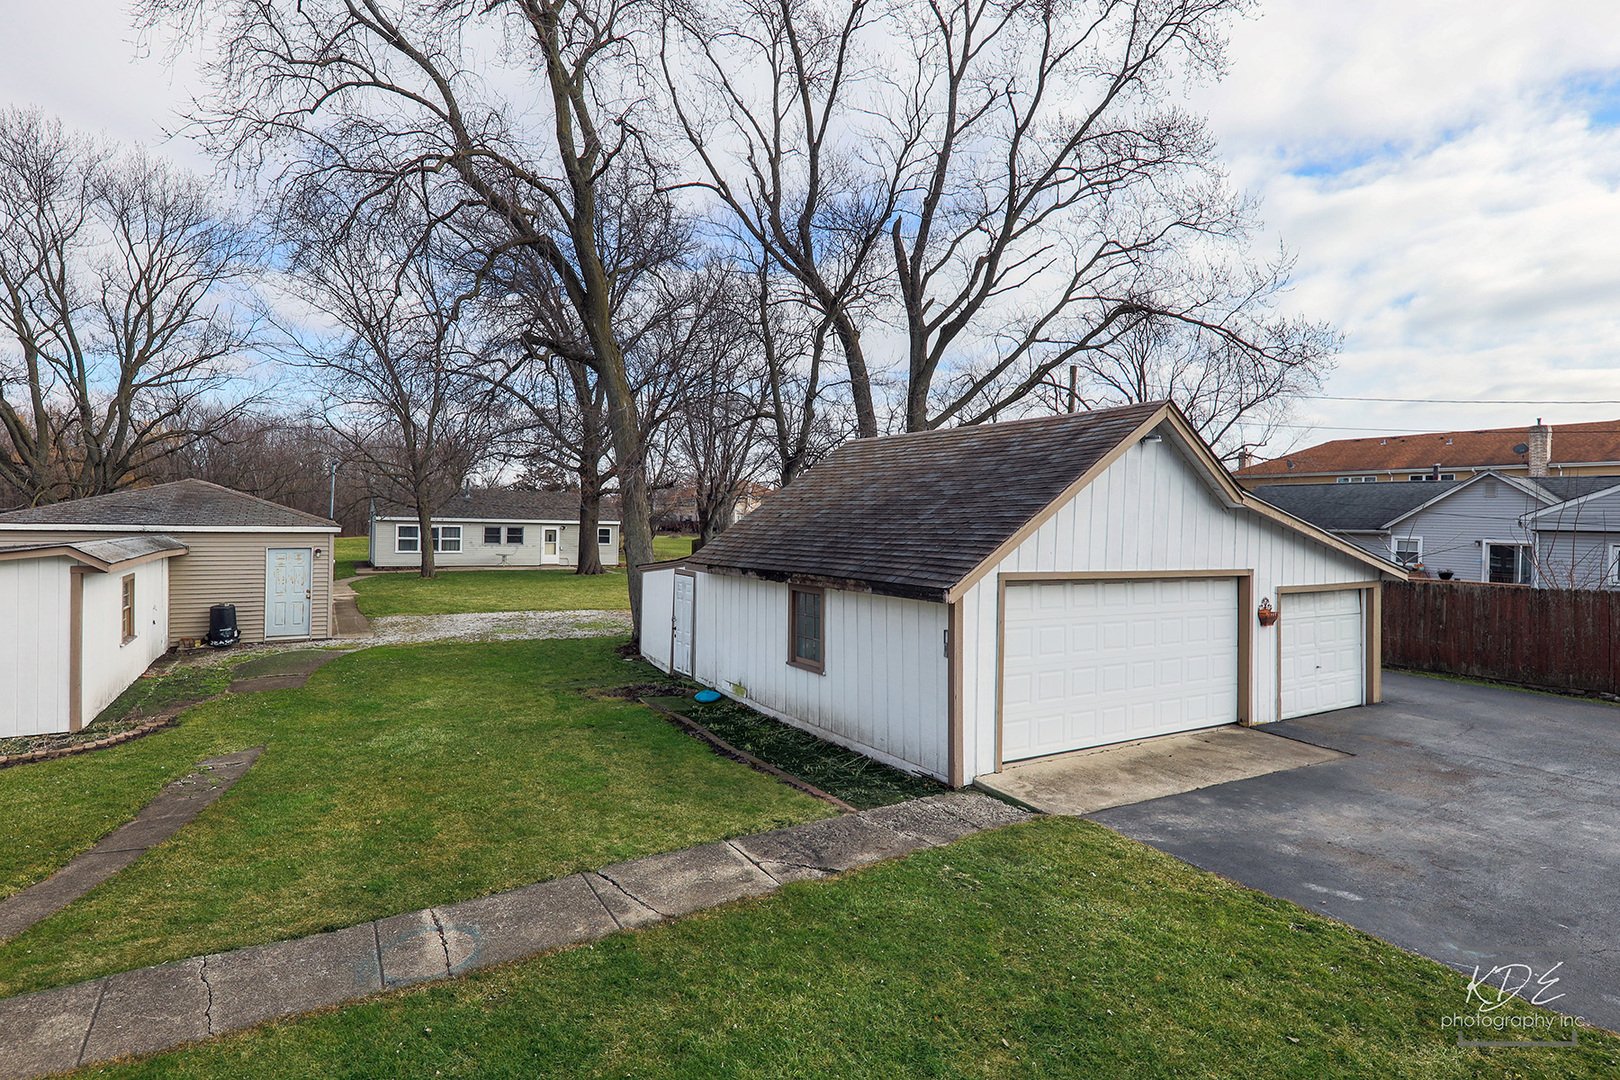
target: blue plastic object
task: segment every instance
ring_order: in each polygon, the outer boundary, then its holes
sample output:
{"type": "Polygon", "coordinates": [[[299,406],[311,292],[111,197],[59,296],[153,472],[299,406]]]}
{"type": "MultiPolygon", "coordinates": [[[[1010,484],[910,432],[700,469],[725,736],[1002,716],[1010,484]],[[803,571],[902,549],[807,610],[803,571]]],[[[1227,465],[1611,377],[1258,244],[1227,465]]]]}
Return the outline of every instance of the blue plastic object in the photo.
{"type": "Polygon", "coordinates": [[[694,694],[694,700],[701,703],[710,703],[719,701],[723,698],[719,692],[712,690],[704,690],[694,694]]]}

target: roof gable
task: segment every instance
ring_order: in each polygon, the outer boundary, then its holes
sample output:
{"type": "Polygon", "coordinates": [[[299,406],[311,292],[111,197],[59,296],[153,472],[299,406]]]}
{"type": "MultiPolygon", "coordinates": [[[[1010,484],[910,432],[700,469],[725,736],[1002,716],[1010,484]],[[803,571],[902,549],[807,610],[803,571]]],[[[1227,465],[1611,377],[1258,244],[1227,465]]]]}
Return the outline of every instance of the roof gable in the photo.
{"type": "Polygon", "coordinates": [[[0,514],[0,526],[95,526],[163,528],[300,528],[331,531],[337,528],[332,521],[196,478],[146,487],[126,489],[104,495],[67,501],[0,514]]]}
{"type": "Polygon", "coordinates": [[[1385,572],[1400,573],[1397,568],[1298,519],[1251,499],[1230,477],[1172,404],[1159,402],[1106,410],[849,442],[788,487],[765,498],[760,507],[686,561],[695,566],[777,580],[815,581],[903,597],[948,602],[955,599],[1138,439],[1159,431],[1172,440],[1199,476],[1226,505],[1266,515],[1330,547],[1385,572]]]}

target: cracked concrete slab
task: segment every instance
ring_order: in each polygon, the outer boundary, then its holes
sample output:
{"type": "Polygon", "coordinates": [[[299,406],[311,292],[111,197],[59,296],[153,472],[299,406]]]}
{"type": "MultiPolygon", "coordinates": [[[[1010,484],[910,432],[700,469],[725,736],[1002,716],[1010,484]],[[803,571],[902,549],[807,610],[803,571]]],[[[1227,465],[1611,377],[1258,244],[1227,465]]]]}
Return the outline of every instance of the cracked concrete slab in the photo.
{"type": "Polygon", "coordinates": [[[619,929],[633,929],[660,921],[662,917],[658,912],[632,897],[613,882],[593,872],[582,875],[619,929]]]}
{"type": "Polygon", "coordinates": [[[107,979],[105,991],[84,1045],[82,1061],[93,1062],[129,1055],[154,1053],[177,1044],[206,1037],[209,1032],[209,990],[202,980],[203,958],[198,957],[150,968],[118,974],[107,979]]]}
{"type": "Polygon", "coordinates": [[[422,910],[379,920],[375,923],[383,981],[386,986],[393,987],[449,975],[451,967],[448,956],[448,948],[438,922],[431,910],[422,910]]]}
{"type": "Polygon", "coordinates": [[[450,971],[456,973],[496,965],[582,941],[603,937],[618,928],[583,876],[573,876],[435,910],[449,947],[450,971]]]}
{"type": "Polygon", "coordinates": [[[82,1050],[104,988],[106,979],[89,982],[0,1001],[0,1075],[19,1078],[39,1076],[71,1070],[79,1064],[82,1050]]]}
{"type": "Polygon", "coordinates": [[[207,956],[201,977],[211,991],[211,1032],[219,1033],[242,1028],[295,1011],[305,1011],[375,993],[383,989],[375,928],[370,922],[334,932],[207,956]]]}
{"type": "Polygon", "coordinates": [[[958,791],[927,797],[919,802],[936,805],[962,818],[978,830],[996,828],[1029,820],[1035,815],[1026,810],[980,792],[958,791]]]}
{"type": "Polygon", "coordinates": [[[856,814],[814,822],[807,825],[739,838],[731,843],[780,881],[801,879],[803,870],[836,872],[910,853],[928,846],[922,839],[897,832],[866,821],[856,814]]]}
{"type": "Polygon", "coordinates": [[[728,844],[714,843],[667,854],[652,856],[604,868],[600,873],[642,903],[663,915],[673,917],[745,897],[766,893],[777,887],[777,882],[728,844]]]}
{"type": "Polygon", "coordinates": [[[954,813],[944,804],[936,801],[937,796],[859,812],[858,817],[869,824],[899,832],[922,840],[933,846],[949,843],[978,831],[978,827],[959,814],[954,813]]]}

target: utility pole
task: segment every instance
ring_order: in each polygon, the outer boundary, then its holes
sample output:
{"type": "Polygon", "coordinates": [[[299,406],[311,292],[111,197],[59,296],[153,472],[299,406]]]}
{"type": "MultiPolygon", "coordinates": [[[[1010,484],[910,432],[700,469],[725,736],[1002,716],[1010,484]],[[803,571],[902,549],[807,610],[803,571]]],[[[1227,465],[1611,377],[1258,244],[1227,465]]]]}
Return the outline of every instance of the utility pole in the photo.
{"type": "Polygon", "coordinates": [[[1068,371],[1068,386],[1067,413],[1075,413],[1077,404],[1077,365],[1070,364],[1068,371]]]}
{"type": "Polygon", "coordinates": [[[339,459],[334,458],[331,464],[331,477],[329,497],[329,511],[328,518],[335,520],[335,484],[337,472],[341,463],[339,459]]]}

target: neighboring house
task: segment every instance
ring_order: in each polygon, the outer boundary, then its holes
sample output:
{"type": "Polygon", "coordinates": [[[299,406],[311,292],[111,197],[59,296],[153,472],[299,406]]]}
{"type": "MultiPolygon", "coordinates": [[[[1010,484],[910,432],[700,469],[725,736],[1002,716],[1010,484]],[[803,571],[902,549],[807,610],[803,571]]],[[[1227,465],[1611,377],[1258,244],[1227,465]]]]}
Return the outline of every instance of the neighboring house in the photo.
{"type": "Polygon", "coordinates": [[[1238,722],[1253,724],[1379,700],[1379,583],[1400,568],[1256,500],[1236,484],[1174,406],[1154,404],[849,442],[689,559],[645,568],[641,649],[652,662],[876,759],[960,786],[1008,762],[1148,736],[1238,722]],[[1260,608],[1282,612],[1278,625],[1262,624],[1260,608]]]}
{"type": "Polygon", "coordinates": [[[1555,476],[1620,476],[1620,421],[1546,426],[1539,421],[1529,427],[1334,440],[1263,462],[1244,462],[1234,475],[1245,484],[1299,483],[1304,484],[1466,480],[1485,471],[1520,477],[1555,476]]]}
{"type": "Polygon", "coordinates": [[[1620,547],[1620,477],[1518,477],[1491,470],[1463,480],[1418,484],[1371,484],[1255,485],[1250,488],[1257,497],[1364,548],[1435,578],[1444,574],[1459,581],[1583,588],[1615,587],[1615,556],[1610,547],[1620,547]]]}
{"type": "Polygon", "coordinates": [[[209,630],[209,607],[218,604],[234,604],[243,642],[329,637],[332,629],[332,545],[339,528],[334,522],[200,480],[186,480],[0,514],[0,545],[75,543],[121,536],[162,535],[178,541],[187,550],[171,561],[168,587],[168,644],[204,638],[209,630]]]}
{"type": "MultiPolygon", "coordinates": [[[[580,546],[578,492],[530,492],[500,489],[462,491],[433,510],[430,539],[436,566],[494,568],[577,565],[580,546]]],[[[420,524],[414,508],[388,504],[373,515],[370,526],[370,561],[375,568],[420,568],[422,544],[420,524]]],[[[599,559],[605,567],[620,563],[620,526],[615,505],[605,504],[596,530],[599,559]]]]}
{"type": "Polygon", "coordinates": [[[170,562],[187,554],[187,546],[168,536],[148,534],[87,540],[0,546],[0,738],[80,730],[168,649],[170,562]]]}

